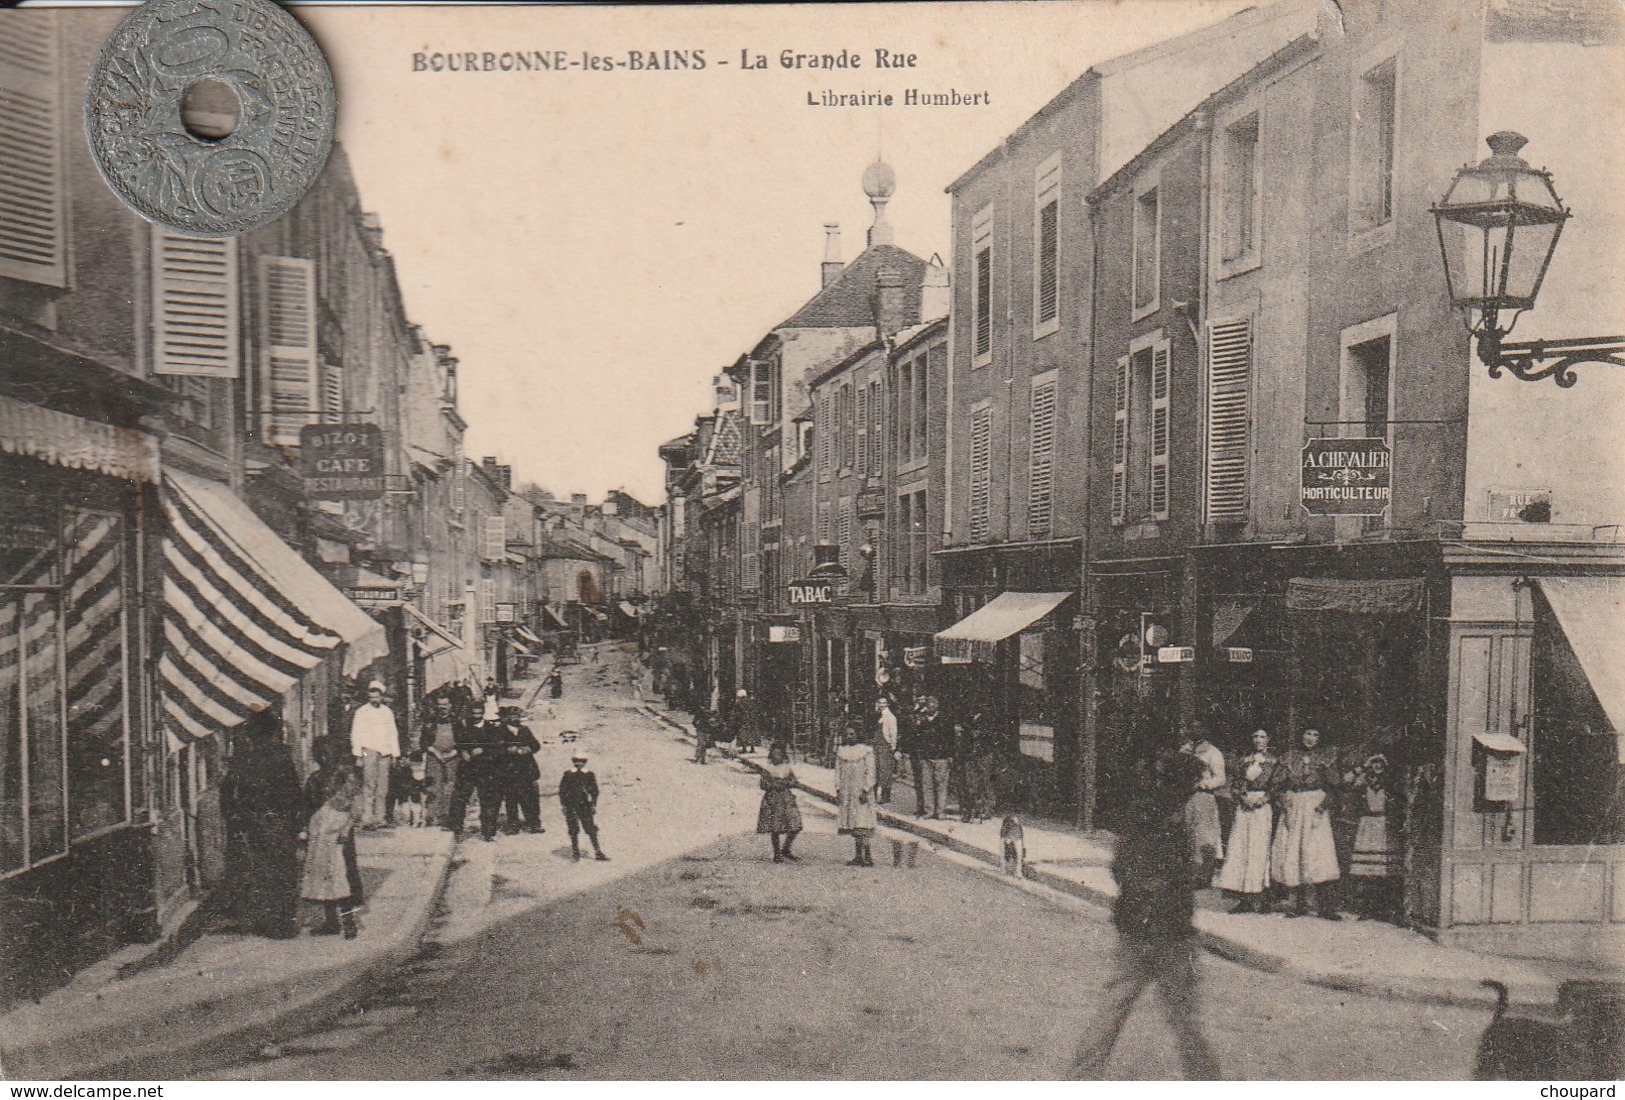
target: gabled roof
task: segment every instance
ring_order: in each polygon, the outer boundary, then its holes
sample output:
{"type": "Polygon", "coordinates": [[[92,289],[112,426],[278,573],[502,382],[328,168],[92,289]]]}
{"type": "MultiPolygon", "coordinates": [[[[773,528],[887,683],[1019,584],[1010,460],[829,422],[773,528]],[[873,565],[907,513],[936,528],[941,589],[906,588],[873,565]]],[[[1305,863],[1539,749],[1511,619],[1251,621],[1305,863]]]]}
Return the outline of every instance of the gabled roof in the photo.
{"type": "Polygon", "coordinates": [[[610,562],[614,560],[567,537],[548,536],[543,538],[536,545],[536,556],[542,559],[553,559],[610,562]]]}
{"type": "Polygon", "coordinates": [[[874,325],[874,294],[878,275],[885,270],[895,270],[903,279],[905,325],[917,323],[920,315],[920,292],[926,261],[894,245],[884,244],[869,247],[844,268],[836,279],[824,287],[789,318],[777,325],[775,329],[802,328],[856,328],[874,325]]]}
{"type": "Polygon", "coordinates": [[[741,460],[743,437],[739,414],[732,410],[719,414],[717,425],[704,460],[704,464],[725,466],[738,465],[741,460]]]}

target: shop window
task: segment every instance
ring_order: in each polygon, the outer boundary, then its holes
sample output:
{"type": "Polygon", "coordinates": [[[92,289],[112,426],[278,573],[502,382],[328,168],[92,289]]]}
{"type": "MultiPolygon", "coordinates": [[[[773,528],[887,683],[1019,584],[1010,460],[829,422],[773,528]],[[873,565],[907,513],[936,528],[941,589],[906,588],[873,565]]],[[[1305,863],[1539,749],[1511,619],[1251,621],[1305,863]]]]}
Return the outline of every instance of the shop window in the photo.
{"type": "Polygon", "coordinates": [[[117,516],[73,509],[67,513],[63,595],[65,695],[69,756],[68,780],[72,835],[75,839],[128,820],[126,789],[125,634],[124,630],[122,526],[117,516]]]}
{"type": "Polygon", "coordinates": [[[1531,692],[1534,728],[1532,769],[1534,844],[1544,846],[1571,846],[1625,843],[1625,764],[1621,760],[1619,736],[1599,702],[1569,642],[1544,600],[1538,600],[1532,652],[1531,692]]]}
{"type": "Polygon", "coordinates": [[[1054,724],[1050,711],[1046,680],[1045,637],[1041,631],[1032,631],[1019,634],[1018,645],[1018,705],[1020,753],[1050,763],[1054,762],[1054,724]]]}

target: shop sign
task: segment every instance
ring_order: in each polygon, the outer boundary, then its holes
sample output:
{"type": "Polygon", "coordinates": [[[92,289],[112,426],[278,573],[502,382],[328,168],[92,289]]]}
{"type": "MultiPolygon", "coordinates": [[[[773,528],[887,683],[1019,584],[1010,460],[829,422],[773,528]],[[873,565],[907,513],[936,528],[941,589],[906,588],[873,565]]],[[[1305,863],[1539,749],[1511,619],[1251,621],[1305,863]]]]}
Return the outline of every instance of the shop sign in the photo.
{"type": "Polygon", "coordinates": [[[1385,439],[1374,438],[1326,438],[1310,440],[1302,449],[1300,503],[1308,513],[1318,515],[1380,516],[1389,508],[1391,493],[1391,452],[1385,439]]]}
{"type": "Polygon", "coordinates": [[[914,646],[903,648],[903,660],[906,667],[916,669],[925,667],[928,656],[928,646],[914,646]]]}
{"type": "Polygon", "coordinates": [[[1247,647],[1226,647],[1224,651],[1226,662],[1249,664],[1254,662],[1254,650],[1247,647]]]}
{"type": "Polygon", "coordinates": [[[1189,646],[1161,646],[1156,651],[1156,659],[1159,664],[1174,664],[1193,663],[1197,657],[1195,647],[1189,646]]]}
{"type": "Polygon", "coordinates": [[[509,602],[497,602],[495,606],[495,621],[501,623],[509,623],[517,621],[516,604],[509,602]]]}
{"type": "Polygon", "coordinates": [[[401,590],[397,587],[378,587],[360,588],[350,587],[343,589],[344,595],[352,602],[365,610],[381,609],[394,606],[401,601],[401,590]]]}
{"type": "Polygon", "coordinates": [[[793,625],[768,625],[768,642],[773,643],[796,643],[801,641],[800,627],[793,625]]]}
{"type": "Polygon", "coordinates": [[[383,433],[379,425],[364,423],[306,425],[300,431],[300,466],[306,498],[317,500],[373,500],[381,498],[385,491],[385,463],[383,433]]]}
{"type": "Polygon", "coordinates": [[[822,606],[835,604],[835,583],[827,580],[812,581],[806,580],[791,583],[787,587],[788,601],[791,606],[822,606]]]}
{"type": "Polygon", "coordinates": [[[857,495],[855,505],[856,517],[861,520],[883,517],[885,513],[886,496],[883,489],[863,489],[857,495]]]}

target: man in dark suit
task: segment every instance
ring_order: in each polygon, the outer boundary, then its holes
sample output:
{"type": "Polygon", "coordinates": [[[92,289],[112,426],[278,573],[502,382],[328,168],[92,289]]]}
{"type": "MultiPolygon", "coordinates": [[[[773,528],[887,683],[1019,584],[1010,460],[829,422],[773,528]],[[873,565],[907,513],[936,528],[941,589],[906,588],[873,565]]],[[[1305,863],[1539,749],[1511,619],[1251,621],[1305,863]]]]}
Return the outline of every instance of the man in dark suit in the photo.
{"type": "Polygon", "coordinates": [[[507,828],[510,833],[518,832],[521,817],[526,831],[539,834],[546,831],[540,823],[539,793],[538,786],[540,771],[535,756],[541,746],[531,730],[522,723],[523,710],[516,706],[503,706],[502,711],[502,740],[501,745],[502,799],[507,815],[507,828]]]}
{"type": "Polygon", "coordinates": [[[564,773],[559,783],[558,794],[565,816],[571,843],[573,860],[580,860],[579,834],[585,830],[593,847],[597,861],[609,861],[599,844],[595,813],[599,790],[594,773],[586,769],[587,757],[578,752],[572,758],[573,770],[564,773]]]}
{"type": "Polygon", "coordinates": [[[459,763],[446,822],[456,835],[461,835],[471,794],[478,796],[481,838],[489,842],[495,838],[501,801],[501,725],[475,720],[464,725],[457,747],[459,763]]]}

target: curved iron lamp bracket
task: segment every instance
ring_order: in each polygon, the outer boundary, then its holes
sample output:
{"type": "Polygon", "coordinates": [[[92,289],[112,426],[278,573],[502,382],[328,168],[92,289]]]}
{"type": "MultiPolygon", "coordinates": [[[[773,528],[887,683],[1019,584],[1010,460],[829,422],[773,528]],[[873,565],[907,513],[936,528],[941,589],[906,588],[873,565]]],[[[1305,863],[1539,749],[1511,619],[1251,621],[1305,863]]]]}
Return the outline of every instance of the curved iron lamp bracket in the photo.
{"type": "Polygon", "coordinates": [[[1505,342],[1492,333],[1481,333],[1479,340],[1479,355],[1493,379],[1506,371],[1523,381],[1536,382],[1550,378],[1561,388],[1571,388],[1579,381],[1572,368],[1583,363],[1599,363],[1625,367],[1625,335],[1568,340],[1558,339],[1521,342],[1505,342]]]}

